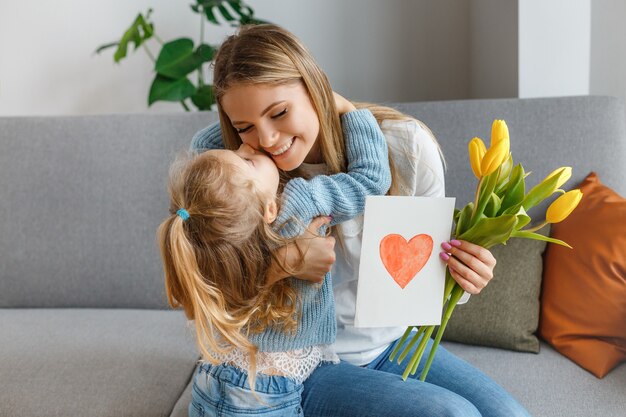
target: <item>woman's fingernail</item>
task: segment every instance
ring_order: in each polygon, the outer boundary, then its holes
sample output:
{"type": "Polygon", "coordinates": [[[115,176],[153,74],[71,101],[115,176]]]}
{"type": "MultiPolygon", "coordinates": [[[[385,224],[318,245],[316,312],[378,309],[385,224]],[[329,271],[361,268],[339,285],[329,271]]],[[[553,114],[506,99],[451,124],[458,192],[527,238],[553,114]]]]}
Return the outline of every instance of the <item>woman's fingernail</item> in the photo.
{"type": "Polygon", "coordinates": [[[443,242],[441,245],[444,250],[446,251],[450,251],[452,248],[452,246],[447,242],[443,242]]]}
{"type": "Polygon", "coordinates": [[[455,247],[459,247],[461,246],[461,242],[458,240],[452,240],[451,239],[450,244],[455,247]]]}
{"type": "Polygon", "coordinates": [[[448,254],[444,252],[440,252],[440,254],[439,255],[442,260],[446,261],[451,257],[448,254]]]}

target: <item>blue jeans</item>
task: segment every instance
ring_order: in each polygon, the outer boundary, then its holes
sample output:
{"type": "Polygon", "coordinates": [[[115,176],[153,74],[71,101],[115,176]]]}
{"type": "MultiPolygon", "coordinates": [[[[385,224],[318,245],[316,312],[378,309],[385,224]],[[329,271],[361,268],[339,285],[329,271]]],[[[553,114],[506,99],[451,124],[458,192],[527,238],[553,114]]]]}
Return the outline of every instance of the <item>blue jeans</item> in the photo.
{"type": "Polygon", "coordinates": [[[219,365],[201,364],[195,374],[192,389],[192,400],[188,409],[189,417],[239,417],[255,415],[260,415],[266,417],[303,417],[301,402],[302,385],[286,377],[257,374],[254,395],[250,389],[247,373],[235,367],[227,365],[219,365]]]}
{"type": "Polygon", "coordinates": [[[323,365],[317,368],[304,383],[304,390],[302,394],[302,403],[306,417],[378,417],[397,416],[445,417],[450,416],[461,417],[529,417],[528,413],[516,400],[494,381],[476,368],[439,346],[425,383],[418,380],[419,375],[432,345],[431,339],[416,374],[404,381],[401,377],[407,362],[406,358],[402,365],[389,361],[389,356],[398,341],[394,343],[376,359],[365,367],[359,367],[343,361],[337,365],[323,365]]]}

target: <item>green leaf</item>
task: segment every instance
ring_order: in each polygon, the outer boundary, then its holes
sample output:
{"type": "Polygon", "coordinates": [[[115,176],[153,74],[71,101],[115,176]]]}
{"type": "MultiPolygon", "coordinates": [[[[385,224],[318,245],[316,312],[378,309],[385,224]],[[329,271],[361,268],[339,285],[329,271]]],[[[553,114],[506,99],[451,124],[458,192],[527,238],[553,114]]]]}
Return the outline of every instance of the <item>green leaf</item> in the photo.
{"type": "Polygon", "coordinates": [[[502,202],[498,214],[501,214],[509,208],[522,202],[525,193],[524,170],[521,164],[517,164],[512,170],[509,182],[503,195],[502,202]]]}
{"type": "Polygon", "coordinates": [[[505,162],[501,166],[499,169],[498,182],[496,186],[496,191],[495,191],[498,196],[501,196],[501,190],[506,186],[509,181],[509,177],[512,171],[513,163],[512,155],[509,152],[509,156],[505,162]]]}
{"type": "Polygon", "coordinates": [[[555,175],[546,181],[545,180],[540,183],[531,189],[528,194],[524,198],[522,204],[526,211],[535,206],[555,192],[557,188],[557,184],[559,180],[559,175],[555,175]]]}
{"type": "Polygon", "coordinates": [[[570,245],[563,241],[545,236],[541,234],[531,232],[523,231],[514,231],[511,235],[511,237],[526,238],[536,240],[544,241],[557,244],[573,249],[570,245]]]}
{"type": "Polygon", "coordinates": [[[229,1],[228,3],[233,9],[240,17],[240,18],[247,17],[252,17],[254,13],[253,9],[248,6],[244,5],[239,1],[229,1]]]}
{"type": "Polygon", "coordinates": [[[215,97],[213,91],[213,86],[209,85],[205,85],[198,88],[195,94],[191,96],[191,99],[194,104],[200,110],[210,110],[212,105],[216,102],[215,97]]]}
{"type": "Polygon", "coordinates": [[[458,222],[458,219],[460,215],[461,211],[455,208],[453,214],[453,220],[455,224],[458,222]]]}
{"type": "Polygon", "coordinates": [[[201,63],[212,61],[217,50],[217,48],[207,44],[200,44],[194,53],[197,59],[201,61],[201,63]]]}
{"type": "Polygon", "coordinates": [[[152,37],[153,33],[153,25],[147,21],[152,11],[150,8],[144,17],[140,12],[129,28],[125,32],[118,44],[118,47],[114,55],[114,60],[116,63],[121,61],[126,56],[129,43],[133,43],[135,50],[146,40],[152,37]]]}
{"type": "Polygon", "coordinates": [[[162,48],[156,62],[155,69],[158,73],[164,76],[175,79],[184,77],[188,74],[197,69],[205,62],[212,60],[216,49],[209,45],[205,44],[200,45],[194,52],[193,47],[193,40],[186,38],[182,38],[166,43],[162,48]]]}
{"type": "Polygon", "coordinates": [[[119,45],[119,42],[111,42],[113,43],[106,44],[99,46],[95,53],[98,54],[104,50],[109,48],[112,47],[119,45]]]}
{"type": "Polygon", "coordinates": [[[518,210],[515,214],[518,220],[518,222],[515,227],[517,231],[518,230],[530,223],[531,219],[526,212],[523,207],[521,204],[518,210]]]}
{"type": "Polygon", "coordinates": [[[185,76],[189,73],[195,70],[198,66],[193,56],[193,50],[194,46],[192,40],[188,38],[181,38],[169,42],[163,45],[155,64],[155,70],[160,74],[167,77],[177,79],[185,76]]]}
{"type": "MultiPolygon", "coordinates": [[[[240,19],[238,24],[241,25],[252,25],[267,24],[271,22],[255,18],[252,16],[245,16],[240,19]]],[[[238,26],[235,24],[233,24],[233,26],[238,26]]]]}
{"type": "Polygon", "coordinates": [[[500,198],[494,193],[491,193],[490,197],[488,200],[486,206],[485,204],[484,215],[487,217],[492,217],[496,216],[497,213],[500,208],[501,202],[500,198]]]}
{"type": "Polygon", "coordinates": [[[232,21],[236,20],[224,6],[225,5],[221,4],[218,7],[218,9],[223,17],[228,21],[232,21]]]}
{"type": "Polygon", "coordinates": [[[465,232],[468,228],[474,204],[470,201],[460,212],[459,217],[456,223],[455,235],[458,236],[465,232]]]}
{"type": "Polygon", "coordinates": [[[477,220],[483,213],[492,193],[493,193],[496,184],[498,171],[497,170],[490,175],[483,177],[480,183],[479,194],[476,210],[472,218],[470,223],[471,225],[475,224],[477,220]]]}
{"type": "Polygon", "coordinates": [[[468,230],[457,237],[457,239],[464,240],[477,244],[486,248],[489,248],[497,244],[505,243],[509,238],[514,230],[517,221],[517,216],[513,215],[503,215],[495,218],[482,218],[473,226],[468,230]]]}
{"type": "Polygon", "coordinates": [[[216,25],[220,25],[220,24],[217,19],[216,19],[212,10],[212,7],[206,7],[205,5],[204,9],[205,15],[206,16],[208,21],[216,25]]]}
{"type": "Polygon", "coordinates": [[[150,88],[148,104],[151,105],[157,101],[171,101],[175,102],[183,100],[193,95],[196,90],[195,86],[186,78],[174,79],[168,78],[161,75],[157,74],[150,88]]]}

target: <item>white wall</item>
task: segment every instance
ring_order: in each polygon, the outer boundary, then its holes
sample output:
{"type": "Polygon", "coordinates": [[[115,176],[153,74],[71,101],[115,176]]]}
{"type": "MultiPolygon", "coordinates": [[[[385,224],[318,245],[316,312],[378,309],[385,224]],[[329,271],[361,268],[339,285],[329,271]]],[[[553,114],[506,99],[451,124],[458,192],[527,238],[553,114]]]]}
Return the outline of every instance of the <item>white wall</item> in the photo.
{"type": "Polygon", "coordinates": [[[471,5],[469,17],[470,31],[470,98],[495,98],[518,97],[518,0],[471,0],[471,5]]]}
{"type": "Polygon", "coordinates": [[[591,0],[519,0],[519,90],[519,97],[535,97],[581,95],[589,94],[591,26],[591,0]]]}
{"type": "MultiPolygon", "coordinates": [[[[152,7],[157,34],[166,41],[181,36],[198,37],[200,17],[189,10],[190,1],[156,0],[113,0],[102,2],[84,0],[22,1],[0,0],[0,115],[53,115],[140,112],[147,110],[147,96],[152,77],[152,63],[143,51],[136,52],[117,66],[112,62],[113,49],[94,56],[96,46],[118,39],[139,12],[152,7]]],[[[468,93],[468,3],[464,0],[415,1],[397,0],[318,0],[248,0],[259,17],[284,26],[302,39],[325,70],[336,90],[355,100],[384,101],[404,101],[464,98],[468,93]]],[[[217,42],[228,32],[207,25],[209,41],[217,42]]],[[[151,111],[180,111],[179,104],[155,103],[151,111]]],[[[159,49],[153,44],[153,53],[159,49]]]]}
{"type": "Polygon", "coordinates": [[[590,94],[605,95],[614,95],[626,99],[626,27],[624,23],[626,18],[626,0],[594,0],[592,7],[591,63],[590,86],[590,94]]]}

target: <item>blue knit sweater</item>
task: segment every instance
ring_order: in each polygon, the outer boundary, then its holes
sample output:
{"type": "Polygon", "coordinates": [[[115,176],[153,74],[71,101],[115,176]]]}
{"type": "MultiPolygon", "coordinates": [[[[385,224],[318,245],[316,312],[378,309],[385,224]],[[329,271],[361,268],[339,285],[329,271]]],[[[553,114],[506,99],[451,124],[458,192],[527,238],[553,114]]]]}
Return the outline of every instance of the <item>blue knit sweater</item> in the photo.
{"type": "MultiPolygon", "coordinates": [[[[281,234],[287,237],[293,237],[301,234],[314,217],[322,215],[333,215],[332,225],[343,222],[363,213],[366,195],[385,195],[391,184],[391,176],[388,160],[388,151],[385,138],[373,115],[366,108],[341,115],[341,122],[345,140],[348,163],[347,172],[330,175],[319,175],[307,180],[300,178],[291,179],[286,185],[281,196],[281,207],[275,225],[284,225],[279,228],[281,234]]],[[[261,351],[272,352],[299,349],[309,346],[334,343],[336,335],[336,324],[331,277],[328,273],[321,285],[295,278],[290,278],[292,287],[298,292],[301,301],[300,320],[295,334],[286,334],[279,329],[269,328],[258,334],[251,335],[250,339],[261,351]]],[[[198,132],[192,139],[191,148],[197,151],[224,148],[219,123],[215,123],[198,132]]]]}

